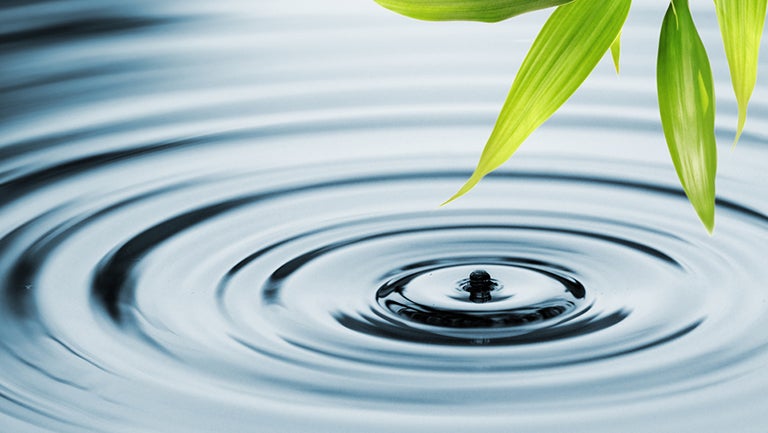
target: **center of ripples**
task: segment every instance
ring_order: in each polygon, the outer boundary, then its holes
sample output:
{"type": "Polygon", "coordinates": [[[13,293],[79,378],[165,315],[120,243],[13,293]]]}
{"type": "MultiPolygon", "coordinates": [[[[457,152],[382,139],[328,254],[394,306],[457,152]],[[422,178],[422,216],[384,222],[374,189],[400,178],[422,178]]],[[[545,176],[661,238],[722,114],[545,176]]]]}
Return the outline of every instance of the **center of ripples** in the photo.
{"type": "Polygon", "coordinates": [[[548,269],[545,263],[536,264],[510,261],[505,263],[501,257],[497,263],[459,263],[443,266],[417,265],[407,272],[386,282],[377,292],[377,303],[394,318],[416,326],[426,325],[445,336],[472,338],[474,342],[487,343],[489,338],[514,337],[522,338],[564,322],[576,315],[587,306],[586,291],[581,283],[573,278],[548,269]]]}

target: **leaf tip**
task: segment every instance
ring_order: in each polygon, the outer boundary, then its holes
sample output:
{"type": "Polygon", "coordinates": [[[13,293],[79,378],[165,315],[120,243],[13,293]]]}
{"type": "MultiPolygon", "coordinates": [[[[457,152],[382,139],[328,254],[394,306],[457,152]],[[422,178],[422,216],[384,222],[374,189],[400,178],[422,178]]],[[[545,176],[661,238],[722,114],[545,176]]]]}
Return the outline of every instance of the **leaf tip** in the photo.
{"type": "Polygon", "coordinates": [[[736,145],[741,137],[746,121],[747,113],[746,107],[739,107],[738,121],[736,133],[734,140],[732,144],[732,150],[736,145]]]}
{"type": "Polygon", "coordinates": [[[610,47],[611,55],[616,72],[618,76],[620,73],[620,64],[621,42],[621,31],[610,47]]]}
{"type": "Polygon", "coordinates": [[[702,222],[710,236],[712,235],[714,230],[715,224],[715,204],[713,199],[713,201],[702,206],[700,205],[695,207],[696,212],[701,222],[702,222]]]}
{"type": "Polygon", "coordinates": [[[447,200],[440,204],[440,208],[454,201],[468,192],[477,185],[484,176],[484,174],[480,174],[476,171],[457,192],[447,200]]]}
{"type": "Polygon", "coordinates": [[[703,221],[703,222],[708,233],[711,237],[713,235],[715,223],[714,221],[714,217],[709,221],[703,221]]]}

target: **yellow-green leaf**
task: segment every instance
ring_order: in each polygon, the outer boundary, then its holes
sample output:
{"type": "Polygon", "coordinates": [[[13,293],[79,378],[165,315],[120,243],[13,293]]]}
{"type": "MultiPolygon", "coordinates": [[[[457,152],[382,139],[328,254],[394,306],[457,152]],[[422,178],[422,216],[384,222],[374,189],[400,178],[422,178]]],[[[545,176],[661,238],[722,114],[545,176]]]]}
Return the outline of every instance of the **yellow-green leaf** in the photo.
{"type": "Polygon", "coordinates": [[[617,74],[621,73],[620,72],[620,63],[621,41],[621,33],[619,33],[615,40],[610,48],[612,58],[615,68],[617,74]]]}
{"type": "Polygon", "coordinates": [[[738,125],[734,144],[737,142],[743,130],[747,114],[747,107],[757,79],[758,57],[763,30],[766,17],[766,7],[768,0],[715,0],[716,11],[730,70],[731,78],[738,105],[738,125]]]}
{"type": "Polygon", "coordinates": [[[715,102],[712,73],[706,51],[695,27],[688,5],[688,0],[672,0],[663,21],[659,44],[657,71],[657,89],[662,125],[671,156],[679,178],[684,190],[702,222],[711,234],[714,227],[715,199],[715,177],[717,165],[717,152],[714,128],[715,112],[715,102]]]}
{"type": "Polygon", "coordinates": [[[539,33],[520,68],[491,135],[484,149],[474,173],[467,182],[447,203],[464,194],[477,184],[482,178],[510,158],[527,137],[550,117],[580,86],[615,41],[627,17],[631,0],[577,0],[571,3],[557,7],[539,33]]]}
{"type": "Polygon", "coordinates": [[[467,21],[498,22],[524,13],[569,3],[574,0],[374,0],[380,5],[395,12],[409,17],[423,20],[434,21],[463,20],[467,21]]]}

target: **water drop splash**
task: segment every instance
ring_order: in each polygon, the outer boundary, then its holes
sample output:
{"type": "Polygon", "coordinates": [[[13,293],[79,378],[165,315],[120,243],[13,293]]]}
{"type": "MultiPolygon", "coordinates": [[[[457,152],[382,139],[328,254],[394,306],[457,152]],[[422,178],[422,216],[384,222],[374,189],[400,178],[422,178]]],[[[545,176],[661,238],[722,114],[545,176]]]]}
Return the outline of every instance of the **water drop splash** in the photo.
{"type": "Polygon", "coordinates": [[[468,279],[464,284],[463,289],[470,293],[470,301],[477,303],[484,303],[490,301],[492,297],[490,292],[498,287],[498,283],[492,280],[490,274],[483,270],[478,270],[471,272],[468,279]]]}

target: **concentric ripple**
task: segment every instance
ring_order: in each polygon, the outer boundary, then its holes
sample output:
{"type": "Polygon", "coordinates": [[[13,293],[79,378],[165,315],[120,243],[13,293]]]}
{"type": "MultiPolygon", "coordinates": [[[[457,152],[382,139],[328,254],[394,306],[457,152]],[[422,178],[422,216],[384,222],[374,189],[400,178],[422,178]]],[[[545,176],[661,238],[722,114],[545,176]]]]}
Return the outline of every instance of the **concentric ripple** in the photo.
{"type": "MultiPolygon", "coordinates": [[[[487,44],[502,35],[521,53],[539,15],[521,27],[499,26],[485,32],[463,24],[426,28],[368,6],[336,4],[323,12],[294,0],[291,6],[263,6],[236,20],[231,15],[239,6],[225,4],[190,19],[169,2],[166,9],[144,5],[142,26],[71,35],[62,46],[47,46],[41,36],[2,47],[0,62],[37,70],[56,57],[59,66],[33,80],[3,72],[2,90],[24,109],[8,117],[0,147],[0,431],[27,432],[300,432],[464,432],[468,431],[519,432],[765,432],[768,382],[768,273],[763,252],[768,242],[768,209],[763,172],[767,138],[756,133],[768,120],[759,89],[750,121],[757,126],[730,155],[722,151],[716,234],[708,237],[678,185],[654,115],[653,84],[642,69],[649,36],[644,30],[656,5],[639,6],[634,26],[624,31],[628,54],[621,78],[627,86],[608,102],[601,88],[617,86],[607,68],[503,170],[487,178],[473,193],[446,207],[437,206],[467,178],[497,108],[497,89],[508,86],[507,66],[494,59],[509,48],[487,44]],[[496,72],[490,74],[434,53],[435,43],[496,72]],[[123,60],[130,75],[92,59],[93,49],[123,60]],[[38,103],[44,93],[61,95],[43,110],[38,103]],[[179,51],[191,38],[200,51],[179,51]],[[323,53],[339,62],[334,67],[318,60],[323,53]],[[360,36],[350,43],[339,27],[360,36]],[[294,14],[301,3],[311,16],[294,14]]],[[[15,34],[40,35],[44,28],[15,34]]]]}

